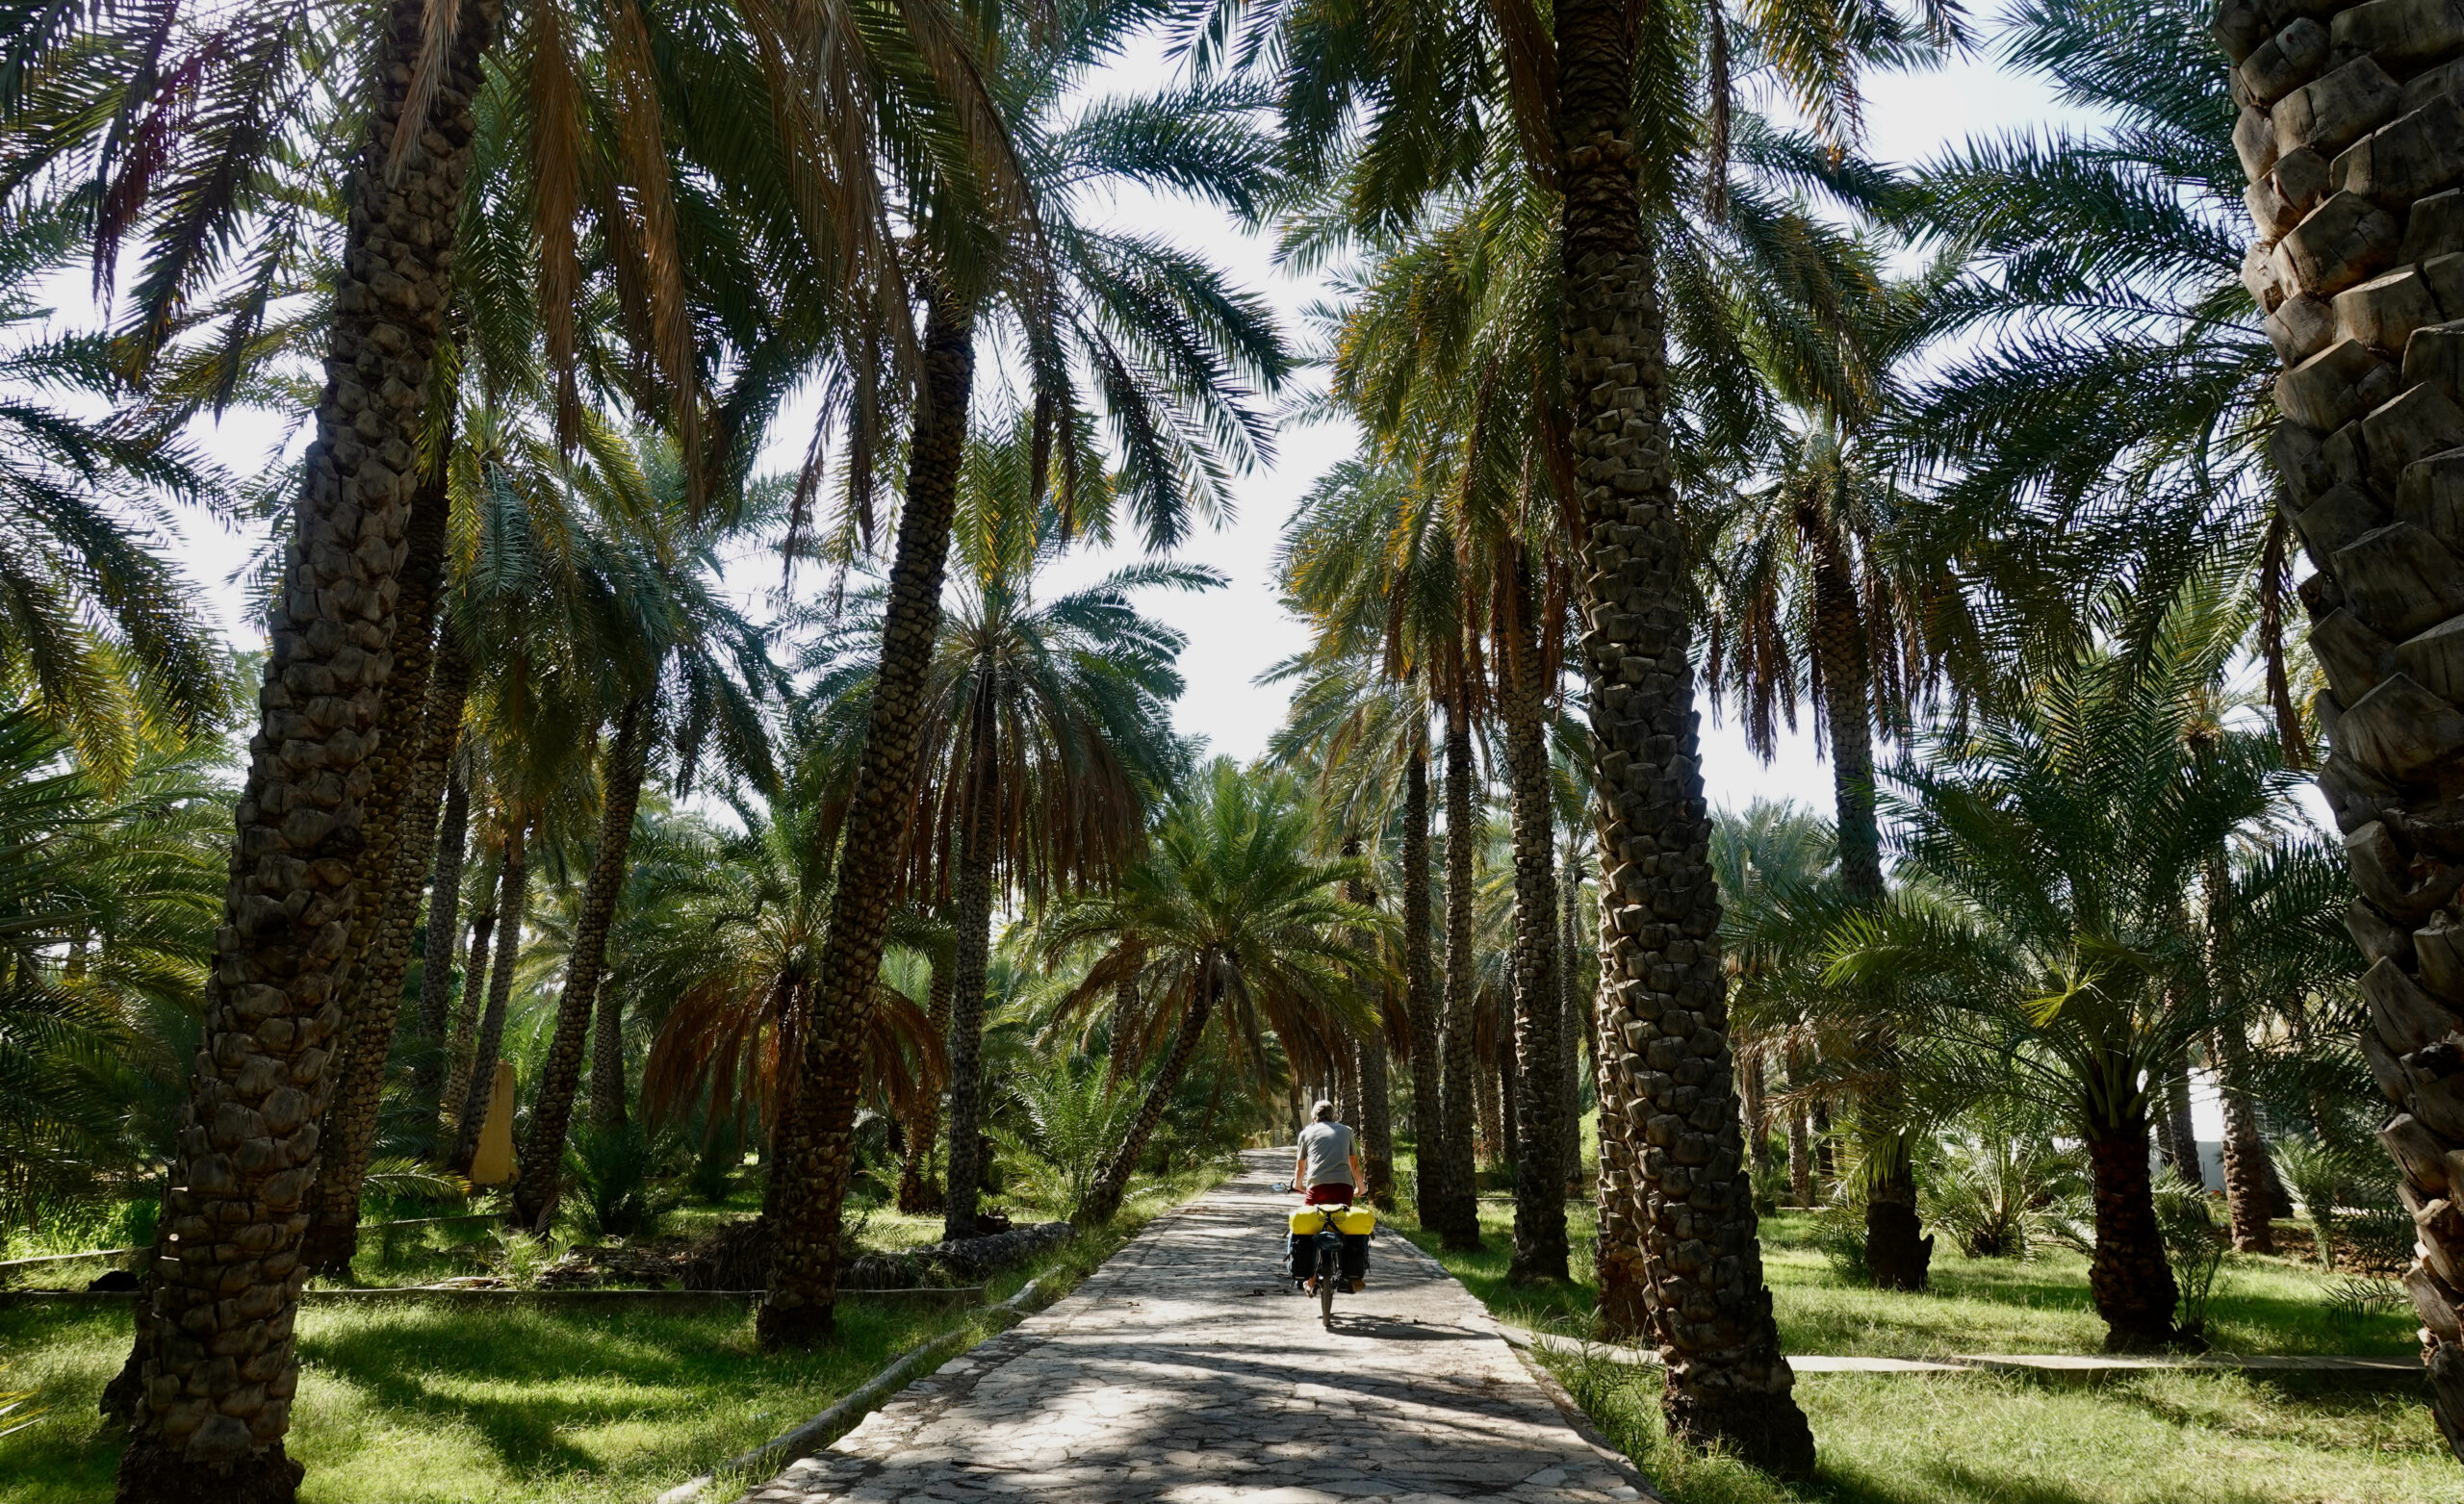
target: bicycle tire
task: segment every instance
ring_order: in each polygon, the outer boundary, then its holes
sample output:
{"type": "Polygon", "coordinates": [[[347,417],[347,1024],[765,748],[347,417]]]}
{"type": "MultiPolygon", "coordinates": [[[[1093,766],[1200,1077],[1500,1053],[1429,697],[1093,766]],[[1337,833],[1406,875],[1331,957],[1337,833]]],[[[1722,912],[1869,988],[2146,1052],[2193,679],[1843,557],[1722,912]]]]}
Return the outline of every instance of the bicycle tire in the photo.
{"type": "Polygon", "coordinates": [[[1336,1272],[1335,1266],[1336,1261],[1332,1253],[1322,1245],[1318,1264],[1318,1291],[1322,1326],[1330,1330],[1336,1272]]]}

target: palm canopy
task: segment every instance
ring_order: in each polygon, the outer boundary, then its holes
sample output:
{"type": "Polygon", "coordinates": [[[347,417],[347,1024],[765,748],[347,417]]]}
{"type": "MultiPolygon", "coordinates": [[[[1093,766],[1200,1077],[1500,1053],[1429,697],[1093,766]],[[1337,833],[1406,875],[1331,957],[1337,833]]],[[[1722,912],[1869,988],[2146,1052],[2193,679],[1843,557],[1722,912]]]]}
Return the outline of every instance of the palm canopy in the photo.
{"type": "Polygon", "coordinates": [[[88,1193],[99,1176],[139,1173],[168,1153],[177,1120],[177,1087],[199,1026],[213,928],[219,921],[228,864],[222,748],[214,740],[149,749],[109,790],[70,758],[68,745],[38,716],[15,709],[0,715],[0,1218],[18,1220],[46,1196],[88,1193]]]}
{"type": "MultiPolygon", "coordinates": [[[[2258,636],[2276,662],[2287,548],[2258,440],[2271,417],[2278,353],[2259,332],[2258,306],[2239,276],[2247,230],[2241,170],[2231,139],[2237,114],[2208,31],[2213,10],[2193,0],[2077,5],[2032,2],[2012,11],[2000,45],[2012,64],[2046,79],[2064,104],[2093,113],[2098,126],[1975,140],[1920,167],[1891,212],[1903,228],[1936,240],[1966,271],[1943,288],[1933,314],[1941,330],[1966,337],[1890,414],[1883,441],[1895,463],[1936,477],[1923,509],[1907,523],[1921,554],[1956,564],[1986,628],[1976,640],[2005,663],[2054,664],[2100,629],[2145,637],[2176,589],[2219,551],[2263,579],[2258,636]]],[[[2272,685],[2282,733],[2292,740],[2291,701],[2279,676],[2272,685]]]]}
{"type": "MultiPolygon", "coordinates": [[[[635,911],[619,937],[619,955],[657,955],[670,987],[642,1076],[643,1100],[654,1121],[756,1122],[774,1129],[788,1107],[781,1093],[794,1089],[794,1061],[816,986],[832,890],[834,852],[815,832],[810,811],[783,803],[737,807],[742,832],[676,831],[643,870],[667,880],[654,905],[635,911]]],[[[905,1122],[942,1085],[943,1058],[938,1034],[916,1001],[884,984],[878,990],[860,1054],[864,1091],[882,1109],[905,1122]]]]}
{"type": "MultiPolygon", "coordinates": [[[[1150,810],[1186,769],[1187,749],[1171,728],[1169,707],[1185,686],[1175,665],[1186,637],[1141,612],[1134,598],[1149,590],[1198,591],[1221,587],[1226,576],[1211,567],[1152,559],[1113,571],[1089,584],[1047,597],[1036,585],[1072,547],[1070,526],[1051,490],[1037,491],[1031,425],[971,443],[960,478],[951,591],[927,676],[916,812],[910,827],[913,888],[944,903],[954,877],[971,790],[989,793],[996,874],[1039,904],[1065,887],[1106,881],[1136,853],[1150,810]],[[988,717],[994,767],[975,768],[979,720],[988,717]]],[[[784,629],[820,625],[800,657],[814,678],[799,702],[797,735],[817,750],[806,766],[830,781],[808,792],[834,815],[843,806],[877,670],[886,590],[876,582],[852,592],[836,611],[792,611],[784,629]]]]}
{"type": "Polygon", "coordinates": [[[64,268],[77,233],[67,217],[48,207],[0,220],[0,332],[11,345],[0,363],[0,688],[15,703],[29,704],[68,737],[83,768],[105,781],[132,774],[157,731],[190,736],[218,722],[233,701],[227,657],[192,600],[192,589],[166,560],[172,536],[165,498],[221,505],[225,481],[169,424],[139,415],[82,417],[77,407],[128,395],[109,340],[92,334],[42,334],[51,311],[38,301],[38,281],[64,268]]]}
{"type": "MultiPolygon", "coordinates": [[[[1146,855],[1111,890],[1065,899],[1038,920],[1035,944],[1049,957],[1087,946],[1100,955],[1067,1003],[1072,1010],[1110,1006],[1116,971],[1136,964],[1146,1029],[1159,1043],[1189,1019],[1219,1017],[1234,1057],[1262,1066],[1270,1032],[1290,1046],[1318,1035],[1322,1019],[1359,1031],[1370,1028],[1357,977],[1375,966],[1363,938],[1383,923],[1379,915],[1341,898],[1342,882],[1369,875],[1358,859],[1316,856],[1312,810],[1298,780],[1286,773],[1245,771],[1220,756],[1195,772],[1155,828],[1146,855]]],[[[1141,1058],[1169,1053],[1148,1047],[1141,1058]]]]}
{"type": "Polygon", "coordinates": [[[1970,736],[1931,738],[1926,764],[1898,768],[1886,805],[1899,828],[1897,853],[1911,886],[1875,914],[1848,917],[1835,930],[1828,962],[1837,1003],[1897,1019],[1907,1041],[1912,1090],[1964,1096],[2019,1093],[2065,1110],[2092,1137],[2144,1122],[2148,1091],[2212,1029],[2242,1024],[2205,981],[2203,950],[2186,913],[2206,863],[2230,841],[2262,839],[2287,816],[2294,781],[2268,736],[2217,723],[2215,686],[2250,617],[2246,599],[2213,587],[2177,599],[2149,652],[2096,651],[1982,713],[1970,736]]]}

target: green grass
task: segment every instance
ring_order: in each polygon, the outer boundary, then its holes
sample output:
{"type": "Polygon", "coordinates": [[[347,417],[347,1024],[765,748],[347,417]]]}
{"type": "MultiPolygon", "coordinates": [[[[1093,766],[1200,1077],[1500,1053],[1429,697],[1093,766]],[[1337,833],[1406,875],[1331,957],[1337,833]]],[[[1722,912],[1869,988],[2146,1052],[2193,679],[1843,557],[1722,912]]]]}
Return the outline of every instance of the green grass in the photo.
{"type": "MultiPolygon", "coordinates": [[[[1725,1455],[1703,1456],[1669,1442],[1660,1417],[1658,1370],[1564,1355],[1545,1359],[1606,1433],[1675,1504],[2464,1504],[2464,1483],[2414,1384],[2362,1386],[2320,1377],[2167,1372],[2116,1378],[2089,1389],[1983,1373],[1939,1376],[1804,1374],[1794,1389],[1813,1426],[1822,1462],[1814,1484],[1792,1490],[1725,1455]]],[[[1885,1292],[1842,1282],[1816,1246],[1811,1216],[1784,1212],[1762,1220],[1765,1264],[1784,1349],[1792,1353],[1921,1358],[1959,1353],[2098,1353],[2104,1330],[2087,1295],[2085,1258],[2054,1248],[2028,1262],[1971,1260],[1938,1246],[1928,1293],[1885,1292]]],[[[2353,1324],[2330,1320],[2320,1297],[2332,1279],[2305,1262],[2229,1255],[2209,1319],[2220,1352],[2412,1355],[2409,1313],[2384,1313],[2353,1324]]],[[[1587,1249],[1595,1229],[1590,1207],[1569,1204],[1576,1281],[1563,1287],[1526,1289],[1507,1283],[1513,1207],[1496,1199],[1481,1202],[1482,1251],[1447,1255],[1405,1210],[1389,1221],[1436,1257],[1495,1313],[1525,1325],[1581,1335],[1589,1330],[1595,1291],[1587,1249]]]]}
{"type": "MultiPolygon", "coordinates": [[[[2031,1261],[1973,1260],[1938,1245],[1932,1265],[1932,1289],[1913,1295],[1873,1289],[1838,1280],[1814,1242],[1811,1215],[1784,1212],[1762,1219],[1763,1256],[1784,1349],[1795,1353],[1918,1358],[1994,1353],[2101,1353],[2105,1329],[2088,1295],[2088,1260],[2067,1249],[2046,1248],[2031,1261]]],[[[2331,1321],[2321,1297],[2337,1277],[2282,1258],[2228,1255],[2209,1311],[2210,1340],[2218,1353],[2408,1356],[2417,1351],[2409,1311],[2383,1311],[2357,1321],[2331,1321]]],[[[1484,1199],[1480,1205],[1484,1247],[1477,1254],[1439,1254],[1436,1238],[1404,1212],[1394,1219],[1398,1228],[1434,1254],[1491,1309],[1523,1324],[1580,1335],[1587,1330],[1597,1289],[1586,1250],[1596,1229],[1589,1205],[1569,1203],[1570,1231],[1578,1248],[1573,1286],[1526,1289],[1507,1283],[1512,1219],[1511,1202],[1484,1199]]]]}
{"type": "MultiPolygon", "coordinates": [[[[307,1468],[304,1504],[635,1504],[793,1426],[851,1391],[897,1355],[961,1324],[991,1330],[981,1311],[917,1312],[891,1303],[852,1300],[840,1305],[838,1339],[813,1354],[762,1354],[754,1342],[750,1314],[452,1310],[415,1306],[382,1310],[303,1309],[298,1321],[302,1377],[288,1448],[307,1468]]],[[[35,1427],[0,1440],[0,1504],[66,1504],[110,1496],[122,1436],[95,1414],[97,1396],[129,1349],[126,1309],[0,1308],[0,1369],[10,1389],[34,1389],[47,1413],[35,1427]]],[[[994,1280],[988,1298],[1005,1299],[1040,1272],[1073,1284],[1155,1214],[1206,1184],[1194,1177],[1143,1188],[1112,1229],[1081,1236],[1052,1258],[994,1280]]]]}
{"type": "Polygon", "coordinates": [[[2210,1373],[2156,1372],[2081,1389],[1987,1374],[1946,1376],[1824,1374],[1800,1377],[1795,1392],[1812,1426],[1821,1457],[1814,1484],[1790,1489],[1727,1456],[1703,1456],[1670,1443],[1660,1417],[1657,1372],[1553,1356],[1546,1360],[1606,1434],[1675,1504],[2442,1504],[2464,1501],[2464,1482],[2417,1393],[2210,1373]]]}

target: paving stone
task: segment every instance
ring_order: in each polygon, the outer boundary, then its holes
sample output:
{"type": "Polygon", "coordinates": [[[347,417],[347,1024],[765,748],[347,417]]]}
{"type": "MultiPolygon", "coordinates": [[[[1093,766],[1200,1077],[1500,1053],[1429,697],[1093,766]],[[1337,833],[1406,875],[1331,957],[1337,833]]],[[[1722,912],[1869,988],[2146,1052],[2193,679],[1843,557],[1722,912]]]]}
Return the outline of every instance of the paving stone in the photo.
{"type": "Polygon", "coordinates": [[[1399,1236],[1378,1234],[1367,1290],[1338,1297],[1333,1331],[1321,1330],[1314,1300],[1291,1294],[1280,1274],[1283,1224],[1293,1201],[1267,1188],[1290,1165],[1289,1151],[1249,1153],[1240,1178],[1155,1222],[1066,1298],[912,1384],[817,1459],[801,1460],[745,1497],[759,1504],[956,1504],[968,1499],[1036,1497],[1106,1504],[1429,1504],[1478,1498],[1554,1504],[1654,1497],[1622,1460],[1594,1447],[1567,1421],[1468,1292],[1399,1236]]]}

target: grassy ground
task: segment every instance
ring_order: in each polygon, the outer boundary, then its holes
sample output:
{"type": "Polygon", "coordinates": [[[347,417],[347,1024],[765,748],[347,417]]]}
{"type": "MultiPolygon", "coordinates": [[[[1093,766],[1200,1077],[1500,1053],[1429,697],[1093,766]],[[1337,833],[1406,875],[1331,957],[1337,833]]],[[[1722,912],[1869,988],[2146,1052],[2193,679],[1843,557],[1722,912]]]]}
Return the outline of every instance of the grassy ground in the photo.
{"type": "MultiPolygon", "coordinates": [[[[1761,1220],[1764,1261],[1785,1350],[1796,1353],[1919,1358],[1989,1353],[2099,1353],[2105,1330],[2088,1296],[2087,1259],[2067,1249],[2048,1248],[2030,1261],[1972,1260],[1938,1246],[1932,1266],[1933,1288],[1920,1296],[1883,1291],[1840,1281],[1815,1243],[1812,1217],[1786,1211],[1761,1220]]],[[[2417,1351],[2409,1311],[2384,1310],[2355,1320],[2332,1319],[2323,1298],[2335,1277],[2285,1259],[2228,1255],[2208,1313],[2211,1343],[2220,1353],[2408,1356],[2417,1351]]],[[[1480,1205],[1485,1247],[1477,1253],[1441,1258],[1491,1309],[1529,1326],[1585,1335],[1596,1294],[1586,1250],[1595,1230],[1589,1205],[1569,1203],[1570,1230],[1578,1248],[1575,1285],[1547,1289],[1524,1289],[1508,1285],[1512,1203],[1485,1198],[1480,1205]]],[[[1435,1253],[1437,1240],[1403,1214],[1397,1227],[1435,1253]]]]}
{"type": "MultiPolygon", "coordinates": [[[[920,1313],[859,1299],[840,1306],[838,1340],[815,1354],[763,1355],[754,1343],[749,1313],[700,1314],[304,1309],[297,1323],[303,1373],[289,1450],[308,1466],[302,1504],[636,1504],[713,1464],[766,1440],[847,1394],[896,1355],[960,1324],[983,1324],[981,1312],[920,1313]]],[[[110,1496],[121,1434],[99,1421],[94,1403],[131,1341],[126,1310],[0,1309],[0,1389],[34,1389],[47,1413],[35,1427],[0,1440],[0,1504],[61,1504],[110,1496]]],[[[1145,1187],[1107,1232],[1083,1236],[1052,1260],[996,1280],[989,1297],[1004,1300],[1039,1271],[1083,1276],[1157,1212],[1194,1193],[1206,1182],[1193,1179],[1145,1187]]]]}
{"type": "MultiPolygon", "coordinates": [[[[2464,1484],[2412,1385],[2366,1387],[2314,1378],[2254,1380],[2232,1374],[2158,1373],[2078,1389],[1995,1375],[1801,1375],[1795,1388],[1822,1449],[1817,1483],[1793,1491],[1726,1457],[1702,1458],[1666,1442],[1656,1370],[1556,1357],[1550,1363],[1603,1428],[1676,1504],[2464,1504],[2464,1484]]],[[[1969,1260],[1938,1247],[1931,1292],[1910,1296],[1844,1283],[1815,1246],[1811,1217],[1784,1212],[1762,1222],[1766,1268],[1784,1348],[1792,1353],[1921,1357],[1960,1353],[2097,1353],[2104,1331],[2087,1296],[2085,1259],[2057,1248],[2029,1262],[1969,1260]]],[[[2217,1349],[2229,1352],[2410,1355],[2409,1313],[2382,1313],[2352,1322],[2331,1319],[2321,1298],[2331,1278],[2293,1261],[2229,1256],[2209,1316],[2217,1349]]],[[[1484,1249],[1439,1259],[1496,1313],[1524,1324],[1579,1334],[1589,1328],[1594,1290],[1588,1254],[1578,1251],[1574,1285],[1536,1291],[1506,1283],[1513,1207],[1494,1198],[1481,1204],[1484,1249]]],[[[1584,1251],[1594,1231],[1589,1207],[1569,1205],[1574,1240],[1584,1251]]],[[[1391,1221],[1434,1254],[1436,1239],[1402,1213],[1391,1221]]]]}

